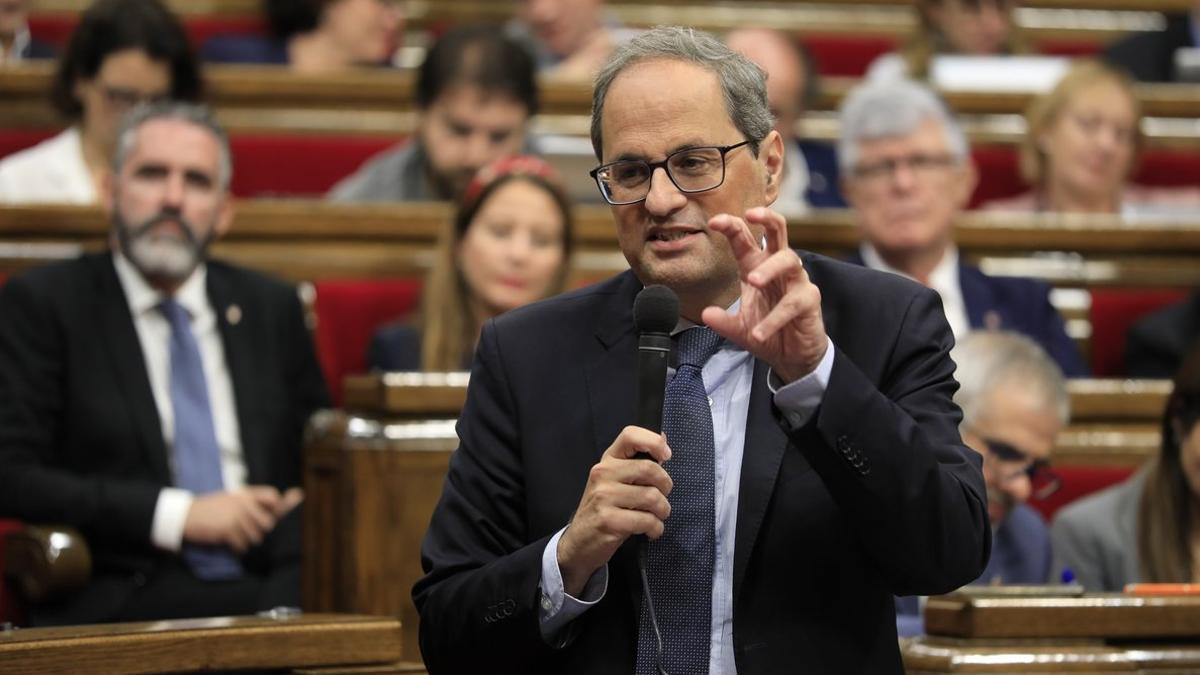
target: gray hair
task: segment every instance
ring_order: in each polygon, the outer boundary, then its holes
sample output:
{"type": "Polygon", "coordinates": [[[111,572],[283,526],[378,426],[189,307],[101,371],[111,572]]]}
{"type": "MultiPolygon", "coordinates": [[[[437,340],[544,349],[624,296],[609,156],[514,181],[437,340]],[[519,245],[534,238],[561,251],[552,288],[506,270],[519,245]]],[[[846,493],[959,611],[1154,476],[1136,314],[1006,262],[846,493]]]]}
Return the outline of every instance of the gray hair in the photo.
{"type": "Polygon", "coordinates": [[[695,64],[717,76],[729,117],[743,137],[749,141],[753,152],[757,155],[760,143],[773,130],[774,122],[767,100],[765,84],[766,73],[743,55],[733,51],[713,35],[687,27],[659,26],[617,46],[597,75],[594,86],[591,126],[591,139],[597,159],[602,161],[602,142],[601,119],[608,90],[618,75],[629,67],[643,61],[658,59],[670,59],[695,64]]]}
{"type": "Polygon", "coordinates": [[[1017,382],[1025,390],[1035,392],[1041,396],[1046,407],[1055,411],[1061,424],[1069,422],[1070,404],[1065,379],[1059,367],[1039,345],[1026,336],[1012,332],[998,331],[975,331],[967,335],[950,353],[957,367],[955,377],[961,386],[953,398],[963,411],[963,426],[975,426],[984,415],[989,396],[1001,385],[1017,382]]]}
{"type": "Polygon", "coordinates": [[[929,88],[912,80],[899,77],[880,77],[869,80],[853,89],[842,103],[840,113],[840,139],[838,145],[839,166],[848,171],[855,167],[858,157],[859,145],[864,141],[888,137],[903,136],[913,133],[928,119],[937,122],[944,131],[950,153],[960,162],[967,159],[968,145],[965,134],[945,103],[929,88]]]}
{"type": "Polygon", "coordinates": [[[143,124],[153,120],[166,119],[184,121],[206,129],[214,136],[218,144],[218,185],[222,192],[228,189],[232,176],[232,164],[231,153],[227,134],[217,122],[208,107],[200,104],[178,101],[161,101],[138,105],[124,117],[117,138],[116,150],[113,159],[113,170],[115,175],[119,175],[135,144],[137,132],[143,124]]]}

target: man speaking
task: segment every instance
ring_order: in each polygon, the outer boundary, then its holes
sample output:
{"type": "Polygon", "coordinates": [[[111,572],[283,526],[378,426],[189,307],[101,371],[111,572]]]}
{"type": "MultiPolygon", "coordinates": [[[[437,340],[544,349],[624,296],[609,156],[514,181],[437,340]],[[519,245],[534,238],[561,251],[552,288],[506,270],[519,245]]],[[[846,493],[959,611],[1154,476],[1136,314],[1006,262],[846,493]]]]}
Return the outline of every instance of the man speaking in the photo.
{"type": "Polygon", "coordinates": [[[591,138],[601,166],[592,172],[613,213],[619,244],[632,269],[609,281],[506,314],[484,327],[458,432],[460,441],[422,549],[425,575],[413,590],[421,616],[421,648],[430,673],[657,673],[901,672],[892,595],[944,593],[977,578],[988,559],[990,538],[979,456],[960,443],[950,337],[937,294],[912,282],[789,249],[785,219],[766,208],[778,195],[784,150],[768,109],[762,70],[705,34],[682,28],[657,28],[617,48],[595,83],[591,138]],[[638,292],[652,283],[668,286],[679,298],[679,316],[660,434],[635,425],[638,343],[632,308],[638,292]]]}

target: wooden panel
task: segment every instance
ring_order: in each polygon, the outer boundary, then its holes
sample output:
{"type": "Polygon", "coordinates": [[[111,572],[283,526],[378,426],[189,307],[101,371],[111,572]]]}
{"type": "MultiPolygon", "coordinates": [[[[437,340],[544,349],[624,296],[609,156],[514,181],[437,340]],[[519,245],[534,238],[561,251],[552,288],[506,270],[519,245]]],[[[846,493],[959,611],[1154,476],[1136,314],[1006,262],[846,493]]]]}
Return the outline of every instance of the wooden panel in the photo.
{"type": "Polygon", "coordinates": [[[220,670],[277,669],[304,666],[389,664],[401,659],[401,625],[395,618],[314,614],[286,618],[242,617],[26,629],[0,632],[0,671],[30,673],[88,672],[93,673],[154,673],[220,670]]]}
{"type": "Polygon", "coordinates": [[[1161,419],[1167,397],[1173,388],[1169,381],[1153,380],[1108,380],[1082,379],[1069,382],[1068,387],[1071,403],[1072,423],[1082,423],[1096,421],[1133,421],[1155,424],[1161,419]]]}
{"type": "Polygon", "coordinates": [[[1078,597],[975,597],[959,594],[930,598],[925,605],[925,627],[929,634],[973,639],[984,638],[1054,638],[1161,639],[1200,638],[1200,596],[1135,596],[1115,594],[1091,594],[1078,597]]]}
{"type": "Polygon", "coordinates": [[[1000,645],[933,637],[924,637],[902,644],[902,655],[907,675],[932,675],[936,673],[987,673],[993,675],[1026,675],[1034,673],[1155,673],[1181,675],[1195,672],[1200,665],[1200,647],[1193,645],[1158,645],[1109,646],[1099,641],[1057,641],[1052,646],[1041,642],[1016,641],[1000,645]]]}

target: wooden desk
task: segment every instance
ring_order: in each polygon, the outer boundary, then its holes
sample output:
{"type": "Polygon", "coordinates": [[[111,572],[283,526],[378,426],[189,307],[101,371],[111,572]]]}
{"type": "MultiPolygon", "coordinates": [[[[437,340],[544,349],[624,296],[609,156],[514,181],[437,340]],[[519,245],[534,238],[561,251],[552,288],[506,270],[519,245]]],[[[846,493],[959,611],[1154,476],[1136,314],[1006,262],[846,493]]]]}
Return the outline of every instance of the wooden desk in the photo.
{"type": "Polygon", "coordinates": [[[924,613],[928,636],[901,643],[904,662],[909,675],[958,672],[982,673],[1103,672],[1195,672],[1200,666],[1200,597],[1141,597],[1116,594],[1097,594],[1074,597],[980,597],[957,594],[929,599],[924,613]]]}
{"type": "MultiPolygon", "coordinates": [[[[1200,287],[1200,222],[1127,222],[1111,217],[1048,217],[970,212],[960,218],[954,235],[964,256],[988,272],[1045,279],[1056,286],[1074,288],[1114,287],[1200,287]],[[1042,251],[1067,252],[1056,257],[1039,256],[1042,251]]],[[[231,232],[213,247],[215,255],[298,282],[334,278],[404,277],[422,274],[428,268],[438,228],[452,214],[449,205],[438,203],[364,205],[302,200],[240,200],[231,232]]],[[[8,273],[106,246],[109,224],[97,207],[47,206],[0,206],[0,273],[8,273]]],[[[577,280],[604,278],[628,267],[618,251],[610,211],[602,206],[577,207],[577,254],[572,262],[577,280]]],[[[791,245],[840,258],[856,248],[860,236],[849,211],[818,211],[788,219],[791,245]]]]}
{"type": "Polygon", "coordinates": [[[243,671],[253,669],[291,670],[303,667],[311,672],[345,672],[352,668],[375,668],[374,672],[414,672],[411,664],[401,665],[401,625],[395,618],[347,615],[307,614],[293,617],[230,617],[189,620],[23,629],[0,632],[0,671],[28,673],[86,672],[91,673],[163,673],[205,671],[243,671]]]}

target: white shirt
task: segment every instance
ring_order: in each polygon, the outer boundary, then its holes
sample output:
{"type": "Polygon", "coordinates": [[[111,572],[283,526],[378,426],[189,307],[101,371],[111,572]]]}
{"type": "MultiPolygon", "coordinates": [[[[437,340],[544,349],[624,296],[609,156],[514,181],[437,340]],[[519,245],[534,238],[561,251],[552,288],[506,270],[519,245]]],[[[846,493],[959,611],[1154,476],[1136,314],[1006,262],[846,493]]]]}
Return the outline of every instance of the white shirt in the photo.
{"type": "MultiPolygon", "coordinates": [[[[215,312],[206,295],[206,269],[202,264],[177,291],[173,297],[190,317],[191,328],[200,352],[220,455],[222,474],[226,491],[245,486],[247,476],[232,384],[215,312]]],[[[174,413],[170,393],[170,324],[156,307],[164,300],[164,294],[150,286],[132,264],[119,253],[114,253],[114,262],[118,278],[128,303],[140,344],[168,452],[168,465],[173,468],[174,413]]],[[[194,495],[186,490],[171,487],[160,490],[152,522],[151,540],[157,547],[178,552],[182,543],[184,526],[194,495]]]]}
{"type": "Polygon", "coordinates": [[[22,26],[15,34],[14,38],[10,46],[6,51],[0,43],[0,66],[17,63],[23,61],[22,53],[27,47],[31,40],[31,36],[28,26],[22,26]]]}
{"type": "Polygon", "coordinates": [[[97,202],[96,186],[84,160],[81,135],[77,127],[71,127],[55,136],[29,148],[0,160],[0,203],[48,203],[93,204],[97,202]]]}
{"type": "MultiPolygon", "coordinates": [[[[961,340],[970,330],[970,323],[962,293],[959,275],[959,259],[957,248],[951,244],[946,250],[941,260],[930,274],[928,287],[936,291],[941,298],[945,315],[956,341],[961,340]]],[[[864,242],[860,247],[860,253],[866,266],[872,269],[893,273],[917,281],[912,277],[888,265],[870,244],[864,242]]]]}
{"type": "Polygon", "coordinates": [[[787,139],[785,143],[785,156],[783,177],[780,186],[778,198],[772,206],[777,210],[789,215],[806,213],[810,208],[805,198],[810,179],[807,162],[796,139],[787,139]]]}

